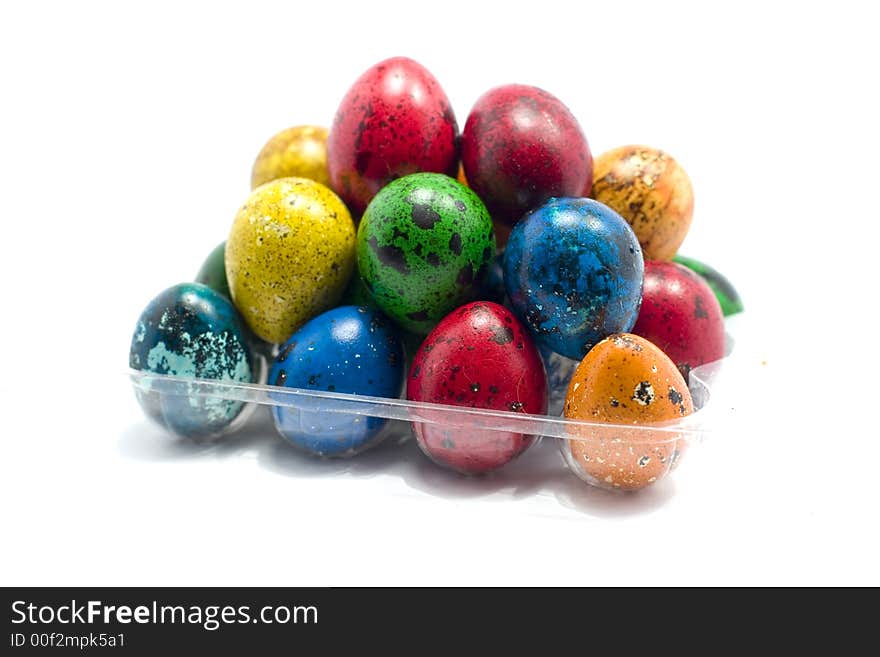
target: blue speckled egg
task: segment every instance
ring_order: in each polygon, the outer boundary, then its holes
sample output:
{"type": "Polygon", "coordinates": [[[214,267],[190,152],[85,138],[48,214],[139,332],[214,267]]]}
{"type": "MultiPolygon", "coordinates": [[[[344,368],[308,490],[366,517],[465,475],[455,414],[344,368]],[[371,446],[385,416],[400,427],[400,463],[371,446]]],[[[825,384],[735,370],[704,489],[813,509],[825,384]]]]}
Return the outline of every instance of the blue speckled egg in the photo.
{"type": "MultiPolygon", "coordinates": [[[[131,343],[129,362],[131,369],[191,379],[204,379],[250,383],[254,380],[255,369],[247,339],[248,333],[231,302],[207,286],[199,283],[183,283],[166,289],[151,301],[138,320],[131,343]]],[[[194,386],[191,394],[170,394],[136,388],[137,398],[147,416],[155,420],[176,434],[193,438],[206,438],[221,434],[242,411],[243,402],[195,394],[194,386]]]]}
{"type": "Polygon", "coordinates": [[[638,240],[628,223],[615,212],[601,203],[588,198],[552,198],[525,216],[513,229],[506,247],[503,266],[505,286],[514,309],[541,343],[566,357],[579,360],[597,343],[612,333],[627,332],[633,327],[639,312],[644,274],[644,263],[638,240]]]}
{"type": "MultiPolygon", "coordinates": [[[[273,385],[310,390],[396,398],[400,395],[404,379],[404,354],[402,344],[391,321],[378,311],[364,306],[341,306],[315,317],[296,331],[282,347],[269,375],[269,383],[273,385]]],[[[273,416],[278,433],[295,445],[315,455],[338,457],[351,456],[375,444],[375,440],[387,421],[383,419],[331,411],[335,405],[340,410],[351,406],[345,402],[323,399],[317,405],[315,400],[306,400],[301,404],[287,400],[290,404],[273,406],[273,416]]],[[[285,403],[285,397],[277,395],[278,402],[285,403]]]]}

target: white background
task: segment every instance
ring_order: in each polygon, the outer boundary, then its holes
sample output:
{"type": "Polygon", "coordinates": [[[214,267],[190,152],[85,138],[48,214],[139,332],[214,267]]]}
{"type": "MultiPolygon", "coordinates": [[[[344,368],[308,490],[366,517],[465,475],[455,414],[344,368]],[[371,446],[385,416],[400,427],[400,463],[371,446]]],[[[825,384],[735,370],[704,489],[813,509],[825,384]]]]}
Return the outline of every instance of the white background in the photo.
{"type": "Polygon", "coordinates": [[[880,584],[877,483],[880,460],[875,314],[880,141],[878,131],[876,20],[861,3],[737,3],[723,10],[712,4],[541,2],[501,3],[243,3],[235,10],[219,3],[3,3],[0,13],[0,406],[3,416],[0,461],[0,584],[185,585],[508,584],[880,584]],[[682,250],[729,274],[749,309],[735,328],[739,343],[725,392],[734,408],[675,477],[640,495],[612,495],[586,487],[565,471],[552,447],[545,444],[494,476],[467,481],[433,467],[411,446],[386,446],[353,461],[317,463],[288,449],[260,422],[223,445],[204,450],[176,442],[144,422],[124,375],[131,331],[141,309],[160,289],[192,277],[206,254],[224,238],[248,189],[252,159],[269,135],[292,124],[328,124],[346,88],[368,65],[400,53],[424,63],[444,85],[462,127],[471,105],[484,90],[507,81],[536,84],[558,95],[580,119],[595,154],[631,142],[663,147],[689,170],[697,195],[694,226],[682,250]]]}

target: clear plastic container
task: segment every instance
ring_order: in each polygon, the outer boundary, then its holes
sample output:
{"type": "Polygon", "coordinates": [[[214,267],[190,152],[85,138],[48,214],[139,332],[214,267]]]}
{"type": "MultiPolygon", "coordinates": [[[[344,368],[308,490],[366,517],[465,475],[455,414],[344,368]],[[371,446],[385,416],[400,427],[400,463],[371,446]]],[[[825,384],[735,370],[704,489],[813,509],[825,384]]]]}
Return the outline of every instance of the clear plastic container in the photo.
{"type": "Polygon", "coordinates": [[[725,368],[726,359],[693,369],[690,375],[689,386],[696,411],[690,415],[669,423],[646,425],[620,425],[570,420],[558,416],[567,385],[566,368],[572,369],[576,362],[548,362],[551,373],[550,415],[532,415],[507,411],[468,408],[421,402],[252,384],[178,378],[131,370],[128,375],[139,398],[147,396],[162,407],[175,408],[184,402],[199,403],[195,400],[242,402],[244,409],[226,431],[233,431],[242,425],[256,406],[283,407],[302,417],[303,426],[316,421],[340,424],[364,422],[371,418],[387,419],[387,424],[371,445],[389,435],[412,435],[412,426],[419,423],[441,425],[452,434],[469,439],[471,445],[485,441],[488,450],[493,439],[516,434],[534,437],[534,443],[544,440],[556,441],[567,464],[573,473],[591,485],[612,489],[640,488],[658,481],[675,469],[691,447],[704,439],[725,408],[713,408],[712,389],[714,383],[725,368]],[[623,475],[611,478],[607,474],[609,468],[616,468],[623,475]]]}

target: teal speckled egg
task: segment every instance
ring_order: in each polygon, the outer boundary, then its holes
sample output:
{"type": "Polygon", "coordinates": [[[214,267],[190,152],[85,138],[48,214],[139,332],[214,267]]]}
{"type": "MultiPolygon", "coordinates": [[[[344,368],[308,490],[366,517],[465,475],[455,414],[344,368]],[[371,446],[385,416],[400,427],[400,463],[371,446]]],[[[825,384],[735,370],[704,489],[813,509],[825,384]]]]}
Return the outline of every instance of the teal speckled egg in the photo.
{"type": "Polygon", "coordinates": [[[485,277],[487,268],[495,252],[495,238],[491,219],[482,201],[470,189],[446,175],[434,173],[417,173],[392,181],[373,198],[361,219],[356,242],[358,268],[367,289],[378,306],[405,329],[424,335],[444,316],[474,295],[475,285],[485,277]]]}

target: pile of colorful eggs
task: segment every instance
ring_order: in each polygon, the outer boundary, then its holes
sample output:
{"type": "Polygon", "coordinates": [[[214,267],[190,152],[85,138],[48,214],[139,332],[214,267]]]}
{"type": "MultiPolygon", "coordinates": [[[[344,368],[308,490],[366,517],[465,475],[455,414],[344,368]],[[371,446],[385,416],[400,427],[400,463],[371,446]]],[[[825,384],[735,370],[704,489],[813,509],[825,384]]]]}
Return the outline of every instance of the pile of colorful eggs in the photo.
{"type": "MultiPolygon", "coordinates": [[[[562,414],[575,429],[562,444],[566,463],[583,479],[608,488],[636,489],[656,481],[672,468],[684,446],[672,433],[652,437],[643,428],[679,419],[695,410],[686,381],[691,368],[724,357],[724,316],[742,309],[736,293],[718,272],[676,255],[691,223],[694,193],[682,166],[661,150],[640,146],[621,147],[594,159],[578,121],[557,97],[532,86],[508,85],[489,90],[474,105],[461,135],[448,99],[434,77],[416,61],[398,56],[370,67],[347,91],[330,129],[301,125],[276,134],[259,153],[253,168],[251,194],[237,212],[227,241],[212,251],[195,280],[166,289],[147,306],[136,325],[130,351],[131,369],[195,380],[211,380],[376,397],[545,416],[551,391],[545,362],[569,359],[579,362],[571,377],[550,382],[566,389],[562,414]],[[607,435],[595,432],[597,424],[614,427],[607,435]],[[273,361],[261,374],[261,353],[273,361]]],[[[412,422],[417,444],[434,462],[465,473],[482,473],[504,466],[535,442],[536,436],[488,427],[454,428],[441,422],[412,422]]],[[[351,457],[376,444],[387,421],[377,417],[329,415],[278,404],[271,409],[277,430],[287,441],[317,456],[351,457]]],[[[157,395],[140,388],[137,395],[146,414],[176,433],[193,439],[222,435],[241,414],[244,402],[208,395],[157,395]]]]}

